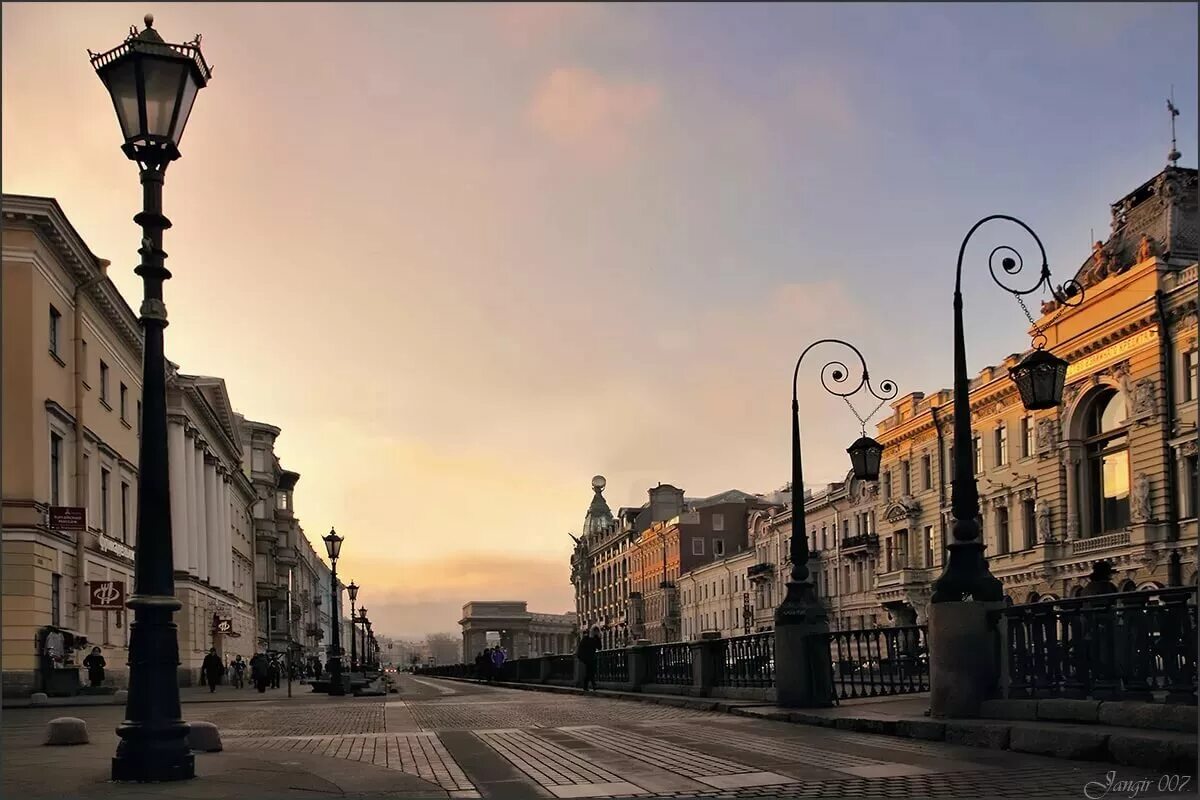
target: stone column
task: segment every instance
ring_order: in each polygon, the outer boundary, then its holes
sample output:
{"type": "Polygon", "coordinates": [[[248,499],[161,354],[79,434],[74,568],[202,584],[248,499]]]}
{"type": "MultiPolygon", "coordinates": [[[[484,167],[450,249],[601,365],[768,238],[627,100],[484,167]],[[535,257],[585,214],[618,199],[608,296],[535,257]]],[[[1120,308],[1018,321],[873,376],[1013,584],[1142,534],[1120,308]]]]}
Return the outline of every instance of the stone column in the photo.
{"type": "Polygon", "coordinates": [[[195,460],[196,498],[196,516],[194,522],[194,528],[196,532],[198,564],[197,577],[201,580],[207,580],[209,573],[208,551],[207,547],[208,535],[208,507],[206,489],[206,469],[204,449],[205,444],[202,440],[198,440],[195,460]]]}
{"type": "Polygon", "coordinates": [[[220,485],[221,514],[221,534],[219,538],[221,546],[220,560],[221,570],[221,588],[227,591],[232,591],[232,550],[230,492],[230,478],[227,470],[220,485]]]}
{"type": "Polygon", "coordinates": [[[195,485],[196,478],[195,463],[196,447],[193,432],[185,429],[186,444],[185,451],[185,487],[186,502],[187,556],[188,572],[193,576],[197,576],[199,568],[198,555],[198,539],[199,533],[196,525],[197,513],[197,501],[195,485]]]}
{"type": "MultiPolygon", "coordinates": [[[[930,700],[931,716],[937,718],[978,718],[982,702],[990,697],[997,687],[996,640],[997,632],[988,628],[987,611],[1004,608],[1003,602],[992,603],[965,601],[931,604],[929,613],[928,638],[931,695],[930,700]]],[[[999,642],[1000,647],[1006,647],[1005,642],[999,642]]]]}
{"type": "Polygon", "coordinates": [[[205,576],[211,585],[216,585],[218,580],[219,560],[218,533],[219,529],[219,507],[217,498],[219,477],[216,470],[216,460],[206,454],[204,470],[206,509],[206,533],[207,571],[205,576]]]}
{"type": "Polygon", "coordinates": [[[1078,445],[1068,445],[1063,452],[1063,457],[1066,473],[1066,522],[1064,532],[1064,541],[1080,538],[1080,522],[1078,510],[1080,506],[1080,493],[1078,475],[1078,466],[1081,462],[1081,457],[1078,445]]]}
{"type": "Polygon", "coordinates": [[[178,572],[187,572],[189,555],[187,537],[187,475],[186,465],[187,453],[186,448],[188,443],[185,435],[183,422],[169,419],[168,432],[169,484],[170,490],[173,560],[174,570],[178,572]]]}

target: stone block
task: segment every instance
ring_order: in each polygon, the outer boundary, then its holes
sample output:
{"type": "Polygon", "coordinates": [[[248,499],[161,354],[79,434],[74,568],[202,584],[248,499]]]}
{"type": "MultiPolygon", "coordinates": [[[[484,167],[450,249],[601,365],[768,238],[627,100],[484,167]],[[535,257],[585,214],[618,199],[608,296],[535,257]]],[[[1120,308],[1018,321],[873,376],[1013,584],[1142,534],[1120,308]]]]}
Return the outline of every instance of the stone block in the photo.
{"type": "Polygon", "coordinates": [[[125,705],[128,698],[128,691],[124,689],[119,689],[112,696],[113,703],[117,705],[125,705]]]}
{"type": "Polygon", "coordinates": [[[1108,755],[1108,741],[1109,735],[1107,731],[1078,727],[1059,726],[1015,725],[1010,732],[1009,749],[1014,751],[1077,760],[1105,760],[1108,755]]]}
{"type": "Polygon", "coordinates": [[[880,735],[896,735],[898,723],[897,719],[889,719],[869,717],[856,717],[854,720],[854,725],[853,729],[856,731],[880,735]]]}
{"type": "Polygon", "coordinates": [[[993,749],[1008,749],[1010,745],[1010,734],[1011,726],[1002,723],[978,721],[946,721],[944,731],[944,742],[976,747],[983,747],[993,749]]]}
{"type": "Polygon", "coordinates": [[[944,741],[946,723],[932,720],[915,720],[901,719],[896,724],[896,735],[908,738],[936,741],[944,741]]]}
{"type": "Polygon", "coordinates": [[[53,746],[77,745],[89,743],[89,737],[86,722],[81,719],[73,717],[60,717],[52,720],[48,723],[45,744],[53,746]]]}
{"type": "Polygon", "coordinates": [[[1102,723],[1114,726],[1197,733],[1197,710],[1195,706],[1127,701],[1101,702],[1097,719],[1102,723]]]}
{"type": "Polygon", "coordinates": [[[1038,701],[1030,699],[1008,699],[1006,700],[987,700],[982,703],[980,709],[980,716],[984,718],[1015,720],[1036,720],[1038,711],[1038,701]]]}
{"type": "Polygon", "coordinates": [[[48,695],[43,692],[35,692],[30,695],[30,705],[35,706],[46,705],[48,701],[48,695]]]}
{"type": "Polygon", "coordinates": [[[990,696],[996,684],[995,633],[987,624],[987,613],[1001,604],[968,601],[931,604],[929,617],[930,706],[932,717],[962,719],[979,717],[981,703],[990,696]]]}
{"type": "Polygon", "coordinates": [[[1109,735],[1108,752],[1113,761],[1119,764],[1160,771],[1193,774],[1197,759],[1197,742],[1195,737],[1175,734],[1135,733],[1115,732],[1109,735]]]}
{"type": "Polygon", "coordinates": [[[187,745],[191,750],[203,752],[220,752],[223,748],[218,728],[214,723],[203,721],[190,721],[189,726],[189,731],[187,739],[187,745]]]}
{"type": "Polygon", "coordinates": [[[1039,720],[1088,723],[1098,722],[1098,713],[1100,702],[1095,700],[1069,699],[1059,699],[1045,699],[1037,701],[1037,716],[1039,720]]]}

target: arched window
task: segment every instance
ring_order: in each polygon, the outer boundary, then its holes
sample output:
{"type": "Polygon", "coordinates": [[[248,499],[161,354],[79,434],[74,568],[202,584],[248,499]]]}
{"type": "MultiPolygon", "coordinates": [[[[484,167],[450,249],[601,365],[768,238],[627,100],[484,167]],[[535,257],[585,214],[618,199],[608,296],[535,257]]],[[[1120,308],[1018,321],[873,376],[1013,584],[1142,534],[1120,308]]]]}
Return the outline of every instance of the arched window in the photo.
{"type": "Polygon", "coordinates": [[[1125,580],[1120,587],[1120,592],[1129,592],[1136,591],[1137,588],[1135,583],[1131,580],[1125,580]]]}
{"type": "Polygon", "coordinates": [[[1085,475],[1086,487],[1082,495],[1087,530],[1093,536],[1124,529],[1130,522],[1129,495],[1129,458],[1127,430],[1124,425],[1127,415],[1124,395],[1113,388],[1096,397],[1087,412],[1085,435],[1086,459],[1085,475]]]}
{"type": "Polygon", "coordinates": [[[1025,602],[1028,604],[1038,602],[1040,598],[1039,592],[1035,591],[1031,591],[1027,598],[1025,602]]]}

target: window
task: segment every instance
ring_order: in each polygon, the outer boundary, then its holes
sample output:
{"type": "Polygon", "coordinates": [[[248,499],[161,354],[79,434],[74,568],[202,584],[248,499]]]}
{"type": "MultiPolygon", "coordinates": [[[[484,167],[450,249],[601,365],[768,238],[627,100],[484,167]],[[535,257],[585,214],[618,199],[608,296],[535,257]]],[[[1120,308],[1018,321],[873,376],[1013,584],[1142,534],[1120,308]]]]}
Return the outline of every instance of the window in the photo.
{"type": "Polygon", "coordinates": [[[61,314],[53,305],[49,305],[49,352],[62,360],[59,351],[59,335],[61,319],[61,314]]]}
{"type": "Polygon", "coordinates": [[[1184,401],[1196,400],[1197,394],[1198,360],[1198,353],[1200,353],[1197,349],[1192,349],[1184,354],[1183,384],[1182,388],[1184,401]]]}
{"type": "Polygon", "coordinates": [[[910,466],[909,462],[906,460],[901,462],[901,493],[903,497],[911,494],[911,485],[910,466]]]}
{"type": "Polygon", "coordinates": [[[110,471],[102,467],[101,470],[101,522],[100,529],[105,534],[109,533],[109,522],[110,502],[109,495],[110,471]]]}
{"type": "Polygon", "coordinates": [[[63,438],[56,433],[51,432],[50,437],[50,504],[54,506],[61,506],[61,491],[62,449],[63,438]]]}
{"type": "Polygon", "coordinates": [[[712,516],[712,529],[715,531],[721,531],[725,530],[724,519],[723,513],[714,513],[712,516]]]}
{"type": "Polygon", "coordinates": [[[62,576],[59,574],[52,574],[51,601],[51,624],[56,627],[61,627],[62,623],[61,614],[61,588],[62,576]]]}
{"type": "Polygon", "coordinates": [[[1025,415],[1021,421],[1021,427],[1022,449],[1021,454],[1022,458],[1027,458],[1031,456],[1035,453],[1035,423],[1033,415],[1025,415]]]}
{"type": "Polygon", "coordinates": [[[699,537],[692,537],[692,555],[704,555],[704,539],[699,537]]]}
{"type": "Polygon", "coordinates": [[[1010,550],[1009,510],[1005,507],[998,507],[996,511],[997,551],[998,554],[1007,554],[1010,550]]]}
{"type": "Polygon", "coordinates": [[[88,374],[88,344],[86,340],[81,340],[81,352],[82,354],[80,368],[81,380],[85,387],[85,388],[89,388],[88,374]]]}
{"type": "Polygon", "coordinates": [[[78,499],[78,504],[85,508],[85,511],[90,511],[90,458],[86,453],[83,458],[83,497],[78,499]]]}
{"type": "Polygon", "coordinates": [[[725,552],[725,544],[723,540],[718,538],[713,538],[713,556],[723,556],[725,552]]]}
{"type": "Polygon", "coordinates": [[[1125,528],[1129,523],[1129,456],[1127,430],[1122,426],[1127,416],[1124,395],[1116,390],[1109,390],[1096,398],[1089,410],[1086,425],[1086,491],[1083,495],[1087,504],[1088,529],[1093,536],[1125,528]]]}
{"type": "Polygon", "coordinates": [[[1198,474],[1198,455],[1194,453],[1185,457],[1183,461],[1185,488],[1185,501],[1183,516],[1189,518],[1194,518],[1200,515],[1200,474],[1198,474]]]}
{"type": "Polygon", "coordinates": [[[976,432],[972,437],[973,461],[975,475],[983,473],[983,456],[982,437],[976,432]]]}
{"type": "Polygon", "coordinates": [[[827,525],[822,525],[821,534],[821,543],[820,550],[824,550],[828,549],[828,540],[827,542],[828,532],[827,525]]]}
{"type": "Polygon", "coordinates": [[[109,396],[108,389],[109,366],[102,360],[100,362],[100,400],[106,405],[108,405],[109,396]]]}
{"type": "Polygon", "coordinates": [[[129,484],[122,480],[121,487],[121,535],[123,543],[128,543],[129,539],[129,532],[128,528],[129,524],[129,484]]]}
{"type": "Polygon", "coordinates": [[[933,546],[934,536],[933,526],[929,525],[924,528],[925,567],[928,568],[934,566],[934,550],[933,546]]]}
{"type": "Polygon", "coordinates": [[[880,481],[882,487],[884,500],[891,500],[891,475],[890,470],[882,473],[880,481]]]}
{"type": "Polygon", "coordinates": [[[142,404],[139,399],[136,404],[137,414],[137,433],[140,438],[142,431],[142,404]]]}
{"type": "Polygon", "coordinates": [[[277,510],[287,510],[288,506],[288,497],[286,492],[277,492],[277,510]]]}
{"type": "Polygon", "coordinates": [[[119,411],[121,421],[127,421],[127,400],[128,390],[125,384],[121,383],[119,387],[119,411]]]}
{"type": "Polygon", "coordinates": [[[932,460],[930,455],[927,454],[922,457],[922,489],[927,490],[932,489],[932,460]]]}
{"type": "Polygon", "coordinates": [[[1008,462],[1008,445],[1007,426],[1002,424],[995,429],[994,436],[994,442],[996,450],[995,459],[995,466],[1005,466],[1008,462]]]}
{"type": "Polygon", "coordinates": [[[1033,548],[1036,540],[1036,504],[1034,499],[1026,499],[1022,504],[1023,549],[1028,549],[1033,548]]]}
{"type": "Polygon", "coordinates": [[[261,449],[255,448],[252,452],[252,471],[257,472],[262,472],[266,471],[265,464],[265,451],[261,449]]]}

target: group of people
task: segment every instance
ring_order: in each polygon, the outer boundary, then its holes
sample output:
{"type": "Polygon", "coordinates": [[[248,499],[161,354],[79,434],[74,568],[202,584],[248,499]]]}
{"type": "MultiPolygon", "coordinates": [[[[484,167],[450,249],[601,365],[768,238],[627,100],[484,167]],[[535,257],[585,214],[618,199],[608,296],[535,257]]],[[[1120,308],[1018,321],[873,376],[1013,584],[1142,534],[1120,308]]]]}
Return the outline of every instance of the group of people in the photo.
{"type": "MultiPolygon", "coordinates": [[[[279,689],[285,667],[277,655],[259,652],[246,662],[239,653],[233,660],[223,660],[215,648],[210,648],[201,665],[201,682],[209,687],[211,694],[225,677],[233,688],[239,689],[244,687],[248,671],[251,684],[262,694],[269,688],[279,689]]],[[[90,686],[98,687],[104,683],[106,663],[100,647],[93,647],[91,653],[84,659],[83,666],[87,669],[90,686]]],[[[294,663],[290,665],[291,680],[298,680],[302,677],[318,679],[322,676],[323,668],[320,659],[310,656],[302,665],[294,663]]]]}
{"type": "Polygon", "coordinates": [[[503,665],[507,659],[507,651],[502,647],[498,645],[492,647],[485,648],[475,657],[475,664],[477,677],[490,683],[494,682],[501,673],[503,665]]]}

